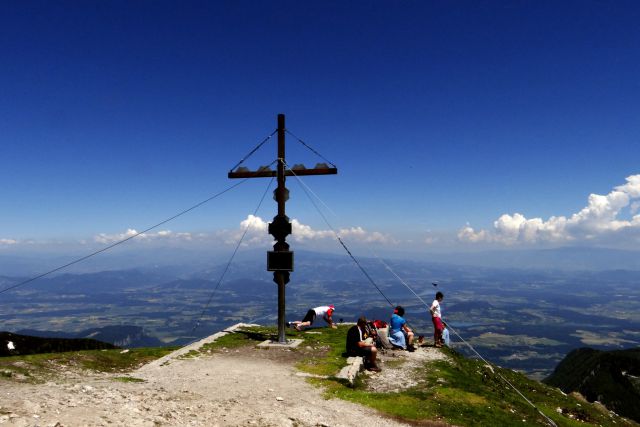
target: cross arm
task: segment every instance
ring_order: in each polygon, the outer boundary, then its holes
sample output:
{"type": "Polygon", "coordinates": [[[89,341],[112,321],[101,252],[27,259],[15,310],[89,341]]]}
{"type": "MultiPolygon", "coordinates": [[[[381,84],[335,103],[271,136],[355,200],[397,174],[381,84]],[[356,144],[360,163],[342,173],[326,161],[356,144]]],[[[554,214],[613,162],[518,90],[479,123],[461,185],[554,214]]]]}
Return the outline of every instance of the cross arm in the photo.
{"type": "MultiPolygon", "coordinates": [[[[249,178],[272,177],[276,177],[276,171],[270,170],[249,171],[248,169],[242,168],[244,170],[239,170],[240,168],[235,171],[230,171],[228,174],[228,178],[249,178]]],[[[298,176],[321,175],[337,174],[337,168],[315,168],[311,169],[301,168],[302,169],[285,170],[285,176],[298,176]]]]}

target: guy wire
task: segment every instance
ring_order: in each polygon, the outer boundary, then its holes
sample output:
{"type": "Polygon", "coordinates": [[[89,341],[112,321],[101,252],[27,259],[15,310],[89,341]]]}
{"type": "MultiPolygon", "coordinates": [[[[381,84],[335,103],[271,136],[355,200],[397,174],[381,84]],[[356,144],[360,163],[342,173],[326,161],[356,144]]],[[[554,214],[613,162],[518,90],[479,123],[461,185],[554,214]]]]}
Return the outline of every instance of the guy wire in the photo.
{"type": "Polygon", "coordinates": [[[169,222],[195,209],[220,196],[246,182],[248,178],[246,178],[232,185],[212,196],[154,225],[114,243],[106,247],[79,258],[75,260],[36,276],[0,290],[0,294],[27,284],[34,281],[81,262],[99,254],[107,251],[115,247],[139,236],[169,222]]]}
{"type": "MultiPolygon", "coordinates": [[[[206,304],[196,322],[191,332],[192,333],[196,330],[200,323],[211,302],[214,295],[217,290],[222,282],[229,268],[241,245],[243,240],[247,233],[251,225],[250,223],[247,223],[243,233],[238,241],[234,250],[221,275],[216,285],[212,291],[206,304]]],[[[256,216],[265,198],[265,197],[275,178],[276,177],[272,177],[267,186],[258,204],[253,213],[253,216],[256,216]]]]}
{"type": "MultiPolygon", "coordinates": [[[[540,410],[509,381],[502,375],[498,372],[494,371],[490,363],[479,354],[472,345],[463,339],[450,325],[446,324],[446,326],[482,360],[491,370],[494,373],[508,385],[531,406],[552,426],[556,427],[555,422],[540,410]]],[[[318,196],[309,189],[307,192],[308,187],[287,165],[287,167],[302,185],[303,189],[327,225],[347,252],[365,275],[391,305],[393,305],[371,278],[369,275],[351,253],[341,239],[327,220],[325,216],[319,209],[317,205],[311,198],[309,192],[310,191],[326,206],[318,196]]],[[[430,306],[417,294],[413,290],[408,284],[404,281],[383,261],[376,256],[391,273],[397,278],[424,304],[427,309],[431,312],[430,306]]]]}

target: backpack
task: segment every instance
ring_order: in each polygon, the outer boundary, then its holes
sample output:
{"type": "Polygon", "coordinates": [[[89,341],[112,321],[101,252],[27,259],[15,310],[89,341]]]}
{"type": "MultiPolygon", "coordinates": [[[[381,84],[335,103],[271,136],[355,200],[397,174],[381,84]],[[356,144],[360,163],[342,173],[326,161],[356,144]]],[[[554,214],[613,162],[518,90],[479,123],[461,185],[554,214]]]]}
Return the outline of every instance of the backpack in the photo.
{"type": "Polygon", "coordinates": [[[375,320],[367,323],[367,329],[372,330],[372,334],[369,336],[373,336],[377,347],[383,349],[389,349],[393,346],[389,343],[388,336],[388,323],[381,320],[375,320]]]}
{"type": "Polygon", "coordinates": [[[375,320],[372,322],[375,327],[375,328],[380,329],[385,328],[388,326],[387,322],[380,320],[375,320]]]}

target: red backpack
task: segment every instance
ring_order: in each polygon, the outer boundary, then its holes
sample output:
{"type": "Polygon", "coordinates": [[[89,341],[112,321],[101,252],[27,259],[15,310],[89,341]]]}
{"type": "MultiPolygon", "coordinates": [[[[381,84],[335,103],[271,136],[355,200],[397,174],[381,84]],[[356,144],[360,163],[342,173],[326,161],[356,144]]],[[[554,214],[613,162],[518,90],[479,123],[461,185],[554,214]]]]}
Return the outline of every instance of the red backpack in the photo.
{"type": "Polygon", "coordinates": [[[380,320],[374,320],[372,323],[377,329],[386,328],[388,324],[387,323],[387,322],[380,320]]]}

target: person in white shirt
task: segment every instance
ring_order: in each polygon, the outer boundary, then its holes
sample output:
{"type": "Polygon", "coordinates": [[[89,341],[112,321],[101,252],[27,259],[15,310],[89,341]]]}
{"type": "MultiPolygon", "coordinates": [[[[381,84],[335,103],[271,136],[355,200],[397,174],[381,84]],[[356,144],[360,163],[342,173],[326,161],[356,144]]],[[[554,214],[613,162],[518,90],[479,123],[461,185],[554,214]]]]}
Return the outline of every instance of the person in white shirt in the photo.
{"type": "Polygon", "coordinates": [[[444,324],[442,320],[440,303],[441,303],[444,297],[442,292],[438,291],[432,304],[430,310],[434,327],[434,345],[437,347],[442,347],[444,344],[443,336],[444,324]]]}
{"type": "Polygon", "coordinates": [[[310,309],[302,320],[300,321],[289,322],[288,325],[294,327],[298,331],[302,331],[306,327],[311,326],[315,321],[317,317],[322,317],[329,326],[330,327],[335,329],[337,327],[333,321],[332,316],[335,309],[335,305],[329,305],[327,306],[321,306],[310,309]]]}

